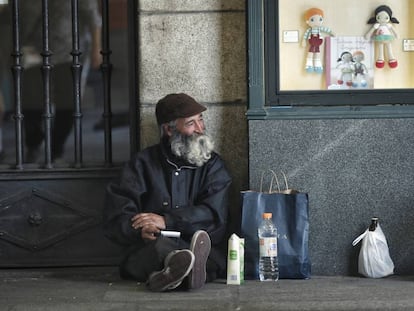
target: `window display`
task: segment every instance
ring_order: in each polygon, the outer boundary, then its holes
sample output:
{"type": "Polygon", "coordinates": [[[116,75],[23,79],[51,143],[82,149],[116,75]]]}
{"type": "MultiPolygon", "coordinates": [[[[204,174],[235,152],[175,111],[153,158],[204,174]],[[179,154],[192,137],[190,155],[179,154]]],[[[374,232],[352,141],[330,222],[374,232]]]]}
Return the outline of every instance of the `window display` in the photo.
{"type": "Polygon", "coordinates": [[[253,118],[299,118],[390,117],[414,117],[414,26],[411,16],[414,11],[414,1],[406,0],[386,1],[380,5],[376,0],[358,0],[336,1],[322,0],[302,1],[280,0],[248,0],[248,16],[249,96],[250,107],[247,114],[253,118]]]}
{"type": "MultiPolygon", "coordinates": [[[[280,0],[276,3],[278,12],[276,24],[278,41],[275,48],[279,48],[279,61],[280,90],[320,90],[331,91],[329,77],[323,74],[318,77],[314,74],[308,73],[323,73],[329,67],[327,53],[327,39],[338,37],[363,37],[374,46],[375,56],[374,63],[370,64],[371,58],[365,57],[364,64],[369,68],[373,68],[371,89],[410,88],[414,86],[414,79],[411,74],[414,69],[414,55],[412,47],[403,44],[404,40],[414,40],[414,27],[409,26],[413,23],[409,20],[410,14],[405,13],[413,10],[411,1],[407,0],[392,1],[392,5],[386,3],[378,6],[378,1],[372,0],[349,0],[340,2],[323,0],[303,1],[280,0]],[[283,41],[284,32],[295,30],[299,32],[299,42],[283,41]],[[284,61],[294,57],[303,60],[295,63],[284,61]]],[[[356,51],[348,51],[352,53],[356,51]]],[[[336,58],[340,57],[340,53],[336,58]]],[[[351,79],[348,83],[352,83],[351,79]]]]}

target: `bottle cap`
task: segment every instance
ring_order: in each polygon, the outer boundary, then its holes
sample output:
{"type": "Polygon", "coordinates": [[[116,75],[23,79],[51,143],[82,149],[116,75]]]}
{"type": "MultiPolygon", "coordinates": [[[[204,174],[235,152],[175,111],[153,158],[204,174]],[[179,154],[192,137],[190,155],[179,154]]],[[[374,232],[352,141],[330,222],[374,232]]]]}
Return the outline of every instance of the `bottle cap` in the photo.
{"type": "Polygon", "coordinates": [[[271,219],[272,217],[272,213],[263,213],[263,219],[271,219]]]}
{"type": "Polygon", "coordinates": [[[379,221],[378,217],[372,217],[371,219],[371,223],[369,227],[369,231],[375,231],[378,225],[378,219],[379,221]]]}

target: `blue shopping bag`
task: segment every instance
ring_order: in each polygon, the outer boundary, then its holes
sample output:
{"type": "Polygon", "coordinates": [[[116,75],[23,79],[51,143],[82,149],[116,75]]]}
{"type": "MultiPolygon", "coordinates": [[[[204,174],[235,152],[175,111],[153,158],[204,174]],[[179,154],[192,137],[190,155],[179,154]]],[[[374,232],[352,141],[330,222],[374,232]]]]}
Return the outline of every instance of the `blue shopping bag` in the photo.
{"type": "Polygon", "coordinates": [[[308,250],[309,228],[309,219],[308,194],[289,189],[286,182],[286,190],[281,191],[279,190],[266,192],[258,191],[241,191],[242,203],[242,214],[241,233],[245,240],[245,275],[246,279],[258,279],[259,251],[259,245],[257,229],[262,219],[262,214],[268,212],[273,214],[272,218],[278,230],[278,248],[279,278],[284,279],[306,279],[311,277],[311,263],[308,250]]]}

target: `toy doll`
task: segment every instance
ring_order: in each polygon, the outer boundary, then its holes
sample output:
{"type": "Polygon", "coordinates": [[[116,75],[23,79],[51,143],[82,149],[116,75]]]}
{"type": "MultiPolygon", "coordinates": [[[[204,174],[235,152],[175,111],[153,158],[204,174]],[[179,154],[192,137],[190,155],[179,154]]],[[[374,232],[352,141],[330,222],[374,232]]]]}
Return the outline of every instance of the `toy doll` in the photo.
{"type": "Polygon", "coordinates": [[[363,52],[358,50],[353,53],[354,68],[353,87],[366,87],[367,85],[366,75],[368,74],[368,70],[366,66],[362,61],[364,60],[365,56],[363,52]]]}
{"type": "Polygon", "coordinates": [[[339,69],[338,84],[343,86],[344,82],[346,86],[351,87],[352,85],[352,79],[354,71],[353,60],[352,55],[350,52],[346,51],[342,53],[341,54],[340,58],[336,61],[338,61],[337,69],[339,69]]]}
{"type": "Polygon", "coordinates": [[[330,28],[322,26],[324,18],[324,14],[322,10],[318,8],[311,8],[305,12],[305,20],[309,27],[305,32],[303,38],[302,42],[302,46],[305,47],[307,42],[309,43],[309,48],[308,53],[306,59],[306,63],[305,68],[307,72],[314,72],[321,73],[323,72],[323,68],[320,51],[320,47],[323,43],[323,38],[321,37],[321,33],[326,33],[333,37],[334,35],[330,28]]]}
{"type": "Polygon", "coordinates": [[[397,38],[397,34],[392,24],[399,24],[399,22],[396,18],[392,16],[392,10],[386,5],[380,5],[375,10],[375,16],[370,18],[367,23],[373,25],[370,30],[366,33],[365,37],[368,41],[370,38],[377,43],[377,53],[376,68],[383,68],[385,63],[384,50],[384,44],[386,49],[388,59],[388,64],[390,68],[395,68],[399,65],[393,53],[392,46],[392,41],[397,38]]]}

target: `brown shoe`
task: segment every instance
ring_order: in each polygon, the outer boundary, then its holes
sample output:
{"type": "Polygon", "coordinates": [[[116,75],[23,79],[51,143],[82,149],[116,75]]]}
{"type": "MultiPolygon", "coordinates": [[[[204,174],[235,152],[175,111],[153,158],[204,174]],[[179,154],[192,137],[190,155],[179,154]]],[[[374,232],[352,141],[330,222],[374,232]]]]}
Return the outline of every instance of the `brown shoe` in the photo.
{"type": "Polygon", "coordinates": [[[181,284],[183,280],[189,273],[193,267],[195,261],[195,257],[190,250],[185,249],[183,250],[178,250],[170,252],[167,256],[164,261],[164,269],[160,271],[154,272],[150,275],[147,284],[150,290],[160,292],[175,289],[181,284]]]}
{"type": "Polygon", "coordinates": [[[195,260],[192,271],[188,275],[188,289],[196,289],[200,288],[205,284],[206,280],[206,264],[211,248],[211,241],[207,232],[200,230],[195,232],[192,238],[190,246],[190,251],[195,255],[195,260]]]}

